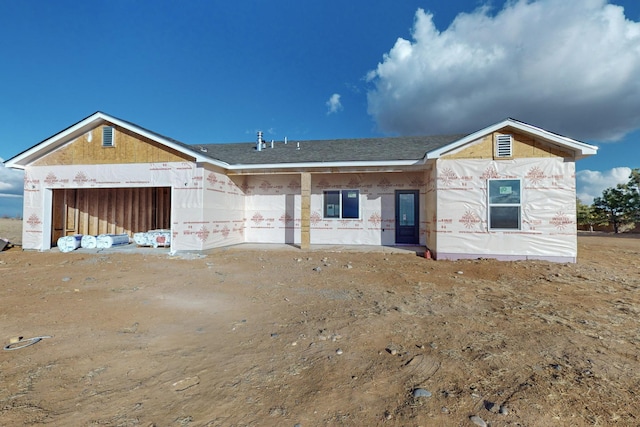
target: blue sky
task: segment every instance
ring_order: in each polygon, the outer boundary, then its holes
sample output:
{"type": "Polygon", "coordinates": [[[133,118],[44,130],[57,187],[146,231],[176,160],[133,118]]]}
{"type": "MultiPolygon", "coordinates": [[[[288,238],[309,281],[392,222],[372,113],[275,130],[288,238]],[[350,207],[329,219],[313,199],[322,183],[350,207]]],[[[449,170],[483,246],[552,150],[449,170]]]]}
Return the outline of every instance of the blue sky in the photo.
{"type": "MultiPolygon", "coordinates": [[[[626,181],[631,168],[640,168],[640,4],[635,0],[540,0],[518,1],[438,0],[208,1],[37,1],[0,3],[0,43],[3,59],[0,68],[0,159],[6,160],[99,110],[189,144],[253,141],[257,130],[263,130],[267,139],[313,139],[473,132],[509,116],[600,147],[599,155],[577,162],[578,194],[587,203],[605,188],[626,181]]],[[[0,216],[21,214],[22,173],[0,166],[0,216]]]]}

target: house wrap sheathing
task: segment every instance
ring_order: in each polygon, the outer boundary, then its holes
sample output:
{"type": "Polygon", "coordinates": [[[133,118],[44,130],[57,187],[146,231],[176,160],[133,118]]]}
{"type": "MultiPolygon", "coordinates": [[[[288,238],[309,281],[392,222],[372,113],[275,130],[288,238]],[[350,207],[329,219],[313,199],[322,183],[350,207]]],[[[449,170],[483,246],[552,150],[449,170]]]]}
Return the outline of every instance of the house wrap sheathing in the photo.
{"type": "Polygon", "coordinates": [[[6,166],[25,170],[23,249],[48,250],[62,235],[141,232],[153,229],[171,229],[171,251],[202,250],[248,242],[297,244],[303,248],[323,244],[358,245],[421,245],[437,259],[477,258],[575,260],[577,255],[575,205],[575,160],[596,153],[595,147],[510,119],[467,135],[315,141],[188,145],[103,113],[98,112],[8,160],[6,166]]]}
{"type": "Polygon", "coordinates": [[[427,246],[438,248],[437,259],[454,259],[483,257],[505,259],[543,259],[563,261],[576,261],[576,199],[574,162],[565,162],[562,157],[541,159],[516,159],[505,161],[490,161],[470,159],[437,160],[437,173],[430,182],[428,193],[429,204],[436,206],[428,220],[427,235],[427,246]],[[492,231],[488,227],[488,179],[500,177],[521,180],[521,229],[492,231]]]}

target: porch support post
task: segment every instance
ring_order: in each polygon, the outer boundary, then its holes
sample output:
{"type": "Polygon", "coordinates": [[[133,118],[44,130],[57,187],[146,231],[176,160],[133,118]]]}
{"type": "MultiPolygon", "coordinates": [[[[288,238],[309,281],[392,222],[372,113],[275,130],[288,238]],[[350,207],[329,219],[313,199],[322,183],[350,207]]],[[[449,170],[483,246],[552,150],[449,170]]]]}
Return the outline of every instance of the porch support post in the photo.
{"type": "Polygon", "coordinates": [[[301,175],[301,238],[300,248],[305,250],[310,248],[310,221],[311,205],[310,201],[311,197],[311,173],[307,172],[303,172],[301,175]]]}

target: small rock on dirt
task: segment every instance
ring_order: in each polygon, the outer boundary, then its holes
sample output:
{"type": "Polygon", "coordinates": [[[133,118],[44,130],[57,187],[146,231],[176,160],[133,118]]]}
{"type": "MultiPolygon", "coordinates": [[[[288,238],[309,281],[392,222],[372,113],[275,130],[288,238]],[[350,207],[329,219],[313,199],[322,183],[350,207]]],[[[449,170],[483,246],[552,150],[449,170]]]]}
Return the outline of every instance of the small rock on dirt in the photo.
{"type": "Polygon", "coordinates": [[[412,394],[414,398],[429,397],[433,396],[431,395],[433,394],[429,391],[425,389],[421,388],[417,388],[415,389],[414,389],[412,394]]]}
{"type": "Polygon", "coordinates": [[[122,333],[136,333],[138,328],[139,324],[140,323],[136,322],[129,327],[123,328],[119,331],[122,333]]]}
{"type": "Polygon", "coordinates": [[[487,424],[483,419],[476,415],[474,415],[469,417],[470,421],[476,425],[480,427],[485,427],[489,426],[487,424]]]}
{"type": "Polygon", "coordinates": [[[174,391],[182,391],[187,389],[196,385],[200,383],[199,377],[195,376],[193,377],[188,377],[172,384],[174,391]]]}
{"type": "Polygon", "coordinates": [[[488,401],[485,401],[484,404],[485,409],[488,411],[493,412],[497,412],[498,410],[498,405],[496,405],[496,403],[488,401]]]}

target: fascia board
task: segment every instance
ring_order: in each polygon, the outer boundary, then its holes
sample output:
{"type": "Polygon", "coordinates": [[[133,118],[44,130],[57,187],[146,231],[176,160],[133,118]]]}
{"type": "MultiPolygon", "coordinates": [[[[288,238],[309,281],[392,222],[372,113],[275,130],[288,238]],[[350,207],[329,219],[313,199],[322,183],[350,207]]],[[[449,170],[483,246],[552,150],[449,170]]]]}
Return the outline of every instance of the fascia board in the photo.
{"type": "Polygon", "coordinates": [[[577,152],[579,158],[597,154],[598,147],[575,140],[543,129],[538,127],[511,120],[509,120],[509,126],[515,127],[523,131],[552,141],[565,147],[570,148],[577,152]]]}
{"type": "Polygon", "coordinates": [[[98,119],[101,113],[94,113],[94,114],[66,129],[37,144],[5,162],[5,166],[8,167],[18,169],[25,169],[26,164],[38,158],[39,154],[47,151],[50,146],[54,145],[61,140],[63,140],[76,133],[81,134],[83,129],[87,127],[88,124],[92,123],[98,119]]]}
{"type": "Polygon", "coordinates": [[[489,134],[506,127],[511,127],[526,133],[540,137],[572,150],[576,152],[578,158],[581,158],[596,154],[598,149],[597,147],[562,136],[528,124],[510,119],[507,119],[478,131],[450,144],[427,153],[426,159],[436,159],[446,153],[489,134]]]}
{"type": "Polygon", "coordinates": [[[227,167],[228,165],[223,162],[217,161],[207,156],[204,156],[200,154],[195,150],[188,149],[181,145],[177,144],[170,140],[161,137],[144,129],[121,120],[102,113],[104,120],[122,127],[163,145],[173,149],[181,153],[195,158],[195,162],[203,162],[210,163],[222,167],[227,167]]]}
{"type": "Polygon", "coordinates": [[[421,160],[404,160],[400,161],[367,161],[345,162],[315,162],[293,163],[252,164],[236,164],[225,167],[229,170],[252,170],[275,169],[311,169],[315,168],[364,167],[406,166],[413,166],[422,164],[425,162],[421,160]]]}
{"type": "Polygon", "coordinates": [[[468,135],[459,140],[434,150],[427,153],[426,159],[437,159],[446,153],[460,147],[481,137],[505,126],[508,120],[506,120],[501,122],[478,131],[468,135]]]}

